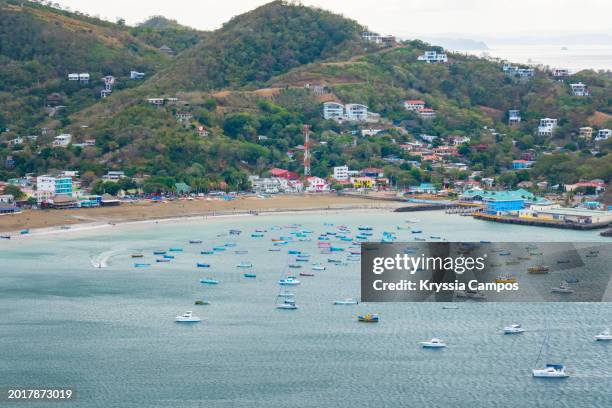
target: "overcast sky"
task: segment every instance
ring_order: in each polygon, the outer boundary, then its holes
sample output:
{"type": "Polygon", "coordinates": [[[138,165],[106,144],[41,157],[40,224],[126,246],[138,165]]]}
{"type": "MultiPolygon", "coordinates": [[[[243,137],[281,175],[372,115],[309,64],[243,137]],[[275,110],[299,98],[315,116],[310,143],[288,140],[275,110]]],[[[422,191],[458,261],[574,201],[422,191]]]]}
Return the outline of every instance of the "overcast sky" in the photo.
{"type": "MultiPolygon", "coordinates": [[[[535,35],[542,36],[581,33],[603,33],[612,34],[612,0],[525,0],[521,1],[499,0],[303,0],[302,4],[319,6],[357,20],[371,29],[382,33],[394,34],[406,38],[452,34],[477,39],[500,35],[506,37],[512,35],[535,35]]],[[[53,0],[64,6],[111,20],[122,17],[131,25],[141,22],[151,15],[163,15],[185,25],[206,30],[215,29],[233,16],[250,10],[269,1],[263,0],[53,0]]]]}

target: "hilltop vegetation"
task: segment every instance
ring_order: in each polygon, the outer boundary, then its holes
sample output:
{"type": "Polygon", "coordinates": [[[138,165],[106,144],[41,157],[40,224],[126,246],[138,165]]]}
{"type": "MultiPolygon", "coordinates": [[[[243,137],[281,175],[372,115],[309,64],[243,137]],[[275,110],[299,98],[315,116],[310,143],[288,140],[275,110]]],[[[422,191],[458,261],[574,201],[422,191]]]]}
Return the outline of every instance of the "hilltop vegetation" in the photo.
{"type": "Polygon", "coordinates": [[[276,1],[236,17],[214,32],[199,32],[157,16],[134,28],[29,3],[0,0],[0,58],[7,63],[0,66],[0,127],[12,129],[0,135],[0,159],[12,154],[16,167],[0,172],[0,177],[70,168],[79,170],[89,181],[112,169],[133,175],[150,174],[149,187],[162,189],[180,180],[200,188],[244,188],[248,174],[261,173],[274,165],[301,172],[302,126],[308,123],[312,128],[313,148],[313,174],[326,177],[331,166],[348,164],[351,168],[382,167],[393,182],[403,186],[424,181],[441,182],[443,178],[466,179],[469,172],[435,170],[427,160],[416,166],[383,160],[390,157],[410,161],[418,160],[398,147],[421,134],[438,135],[437,145],[453,134],[470,136],[470,143],[460,146],[457,161],[470,163],[470,168],[510,186],[526,180],[546,179],[552,183],[573,182],[581,178],[609,178],[612,173],[610,155],[612,139],[595,147],[578,138],[577,131],[582,126],[612,127],[612,80],[611,75],[584,71],[573,76],[571,81],[587,83],[592,96],[581,98],[570,96],[568,83],[554,80],[546,71],[537,70],[533,79],[524,81],[504,75],[499,62],[450,53],[448,65],[426,64],[416,59],[427,49],[442,50],[419,41],[408,41],[387,48],[362,41],[360,34],[364,28],[352,20],[317,9],[276,1]],[[382,115],[385,133],[372,137],[357,137],[359,126],[322,120],[320,103],[325,100],[364,104],[382,115]],[[49,147],[53,133],[71,132],[76,142],[95,137],[95,146],[60,148],[49,147]],[[404,99],[422,99],[438,113],[434,119],[426,120],[402,108],[404,99]],[[109,73],[120,78],[112,95],[101,102],[97,94],[101,76],[109,73]],[[506,171],[526,151],[532,151],[539,157],[532,171],[506,171]],[[552,138],[537,136],[535,130],[542,117],[559,118],[559,127],[552,138]],[[42,126],[52,129],[49,135],[19,146],[9,146],[5,141],[18,135],[39,134],[42,126]],[[67,83],[67,72],[92,72],[92,82],[88,85],[67,83]],[[50,117],[44,107],[48,94],[59,94],[63,108],[50,117]],[[147,104],[146,97],[179,97],[180,103],[157,108],[147,104]],[[507,109],[519,109],[523,118],[520,127],[507,126],[507,109]],[[125,77],[132,68],[147,72],[145,81],[131,81],[125,77]],[[305,84],[325,85],[325,95],[315,94],[305,84]],[[178,53],[170,58],[157,49],[165,44],[178,53]],[[178,113],[191,115],[188,120],[177,120],[178,113]]]}

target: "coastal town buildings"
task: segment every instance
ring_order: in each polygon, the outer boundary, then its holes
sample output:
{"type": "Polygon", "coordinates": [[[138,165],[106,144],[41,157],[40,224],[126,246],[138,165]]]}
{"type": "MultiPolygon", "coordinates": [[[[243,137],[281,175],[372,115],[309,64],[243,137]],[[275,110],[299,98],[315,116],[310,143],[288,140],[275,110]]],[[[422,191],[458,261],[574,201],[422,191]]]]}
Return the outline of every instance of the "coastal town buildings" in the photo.
{"type": "Polygon", "coordinates": [[[551,73],[552,73],[552,76],[556,78],[564,78],[570,76],[570,72],[568,69],[562,68],[554,68],[551,73]]]}
{"type": "Polygon", "coordinates": [[[404,108],[405,110],[412,111],[418,111],[425,108],[426,103],[422,100],[406,100],[403,102],[404,108]]]}
{"type": "Polygon", "coordinates": [[[349,170],[348,166],[338,166],[333,168],[333,178],[338,181],[344,181],[349,179],[349,170]]]}
{"type": "Polygon", "coordinates": [[[337,102],[325,102],[323,105],[323,118],[327,120],[334,120],[340,122],[344,121],[353,122],[375,122],[379,120],[379,115],[368,111],[368,107],[365,105],[353,103],[344,105],[337,102]]]}

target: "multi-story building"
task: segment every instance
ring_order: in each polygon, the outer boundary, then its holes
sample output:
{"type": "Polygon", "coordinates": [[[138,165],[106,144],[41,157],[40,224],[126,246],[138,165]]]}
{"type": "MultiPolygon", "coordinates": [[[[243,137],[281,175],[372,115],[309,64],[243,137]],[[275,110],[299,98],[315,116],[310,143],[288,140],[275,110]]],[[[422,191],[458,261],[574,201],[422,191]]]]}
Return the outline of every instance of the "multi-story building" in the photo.
{"type": "Polygon", "coordinates": [[[599,141],[606,140],[612,136],[612,129],[600,129],[598,132],[596,138],[595,136],[595,141],[599,141]]]}
{"type": "Polygon", "coordinates": [[[367,106],[359,104],[348,104],[344,105],[336,102],[325,102],[323,105],[323,115],[324,119],[329,119],[339,121],[345,120],[348,121],[366,121],[370,114],[367,106]]]}
{"type": "Polygon", "coordinates": [[[431,50],[429,51],[425,51],[425,53],[417,58],[420,61],[424,61],[428,63],[446,63],[448,60],[447,55],[444,53],[438,53],[437,51],[431,50]]]}
{"type": "Polygon", "coordinates": [[[72,135],[70,134],[60,134],[53,139],[52,145],[56,147],[66,147],[70,144],[72,139],[72,135]]]}
{"type": "Polygon", "coordinates": [[[586,85],[580,82],[576,83],[570,84],[571,91],[573,96],[588,96],[589,92],[586,85]]]}
{"type": "Polygon", "coordinates": [[[548,137],[552,136],[557,126],[557,119],[545,118],[540,119],[540,124],[538,128],[538,135],[540,136],[544,136],[548,137]]]}
{"type": "Polygon", "coordinates": [[[509,110],[508,113],[509,114],[508,118],[508,122],[509,126],[517,126],[520,124],[521,120],[520,111],[518,110],[509,110]]]}
{"type": "Polygon", "coordinates": [[[325,102],[323,105],[323,115],[324,119],[329,120],[329,119],[334,120],[341,120],[344,116],[344,105],[336,102],[325,102]]]}
{"type": "Polygon", "coordinates": [[[130,79],[135,80],[140,80],[144,79],[145,75],[145,73],[133,70],[131,71],[130,72],[130,79]]]}
{"type": "Polygon", "coordinates": [[[365,121],[368,117],[368,107],[364,105],[358,104],[345,104],[345,114],[346,120],[351,121],[365,121]]]}
{"type": "Polygon", "coordinates": [[[552,76],[556,78],[562,78],[570,76],[570,73],[568,69],[562,68],[556,68],[552,70],[552,76]]]}
{"type": "Polygon", "coordinates": [[[395,36],[391,35],[381,35],[377,33],[366,31],[362,33],[362,37],[365,41],[377,43],[375,44],[393,44],[397,41],[396,40],[395,36]]]}
{"type": "Polygon", "coordinates": [[[63,176],[57,177],[48,175],[37,176],[37,198],[38,204],[57,195],[61,195],[72,196],[73,190],[73,181],[72,177],[67,177],[63,176]]]}
{"type": "Polygon", "coordinates": [[[404,109],[410,111],[418,111],[425,108],[426,103],[422,100],[407,100],[403,102],[404,106],[404,109]]]}
{"type": "Polygon", "coordinates": [[[591,127],[581,127],[579,130],[579,137],[588,141],[591,141],[593,134],[593,128],[591,127]]]}
{"type": "Polygon", "coordinates": [[[349,170],[348,166],[344,165],[346,166],[338,166],[333,168],[333,178],[338,181],[344,181],[349,179],[349,170]]]}

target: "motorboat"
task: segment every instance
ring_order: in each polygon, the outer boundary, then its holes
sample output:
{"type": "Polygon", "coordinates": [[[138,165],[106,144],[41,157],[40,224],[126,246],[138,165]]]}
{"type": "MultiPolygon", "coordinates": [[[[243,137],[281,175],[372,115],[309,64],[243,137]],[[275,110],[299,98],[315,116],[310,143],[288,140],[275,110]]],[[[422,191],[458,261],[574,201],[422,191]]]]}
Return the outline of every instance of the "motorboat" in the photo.
{"type": "Polygon", "coordinates": [[[368,226],[358,226],[358,230],[361,231],[372,231],[373,229],[372,227],[368,226]]]}
{"type": "Polygon", "coordinates": [[[224,247],[228,248],[231,247],[235,247],[238,245],[234,242],[229,242],[224,244],[224,247]]]}
{"type": "Polygon", "coordinates": [[[574,290],[570,287],[568,283],[564,281],[559,286],[559,287],[552,288],[552,290],[551,290],[553,293],[568,294],[574,293],[574,290]]]}
{"type": "Polygon", "coordinates": [[[335,305],[357,305],[359,302],[356,300],[352,298],[346,298],[341,300],[336,300],[332,303],[335,305]]]}
{"type": "Polygon", "coordinates": [[[157,258],[156,263],[168,263],[172,261],[170,259],[166,259],[162,258],[163,259],[158,259],[157,258]]]}
{"type": "Polygon", "coordinates": [[[232,235],[240,235],[242,231],[241,230],[231,229],[230,228],[229,234],[232,235]]]}
{"type": "Polygon", "coordinates": [[[170,248],[169,251],[172,252],[181,252],[184,250],[181,248],[170,248]]]}
{"type": "Polygon", "coordinates": [[[135,262],[134,267],[139,268],[149,267],[151,265],[148,263],[136,263],[135,262]]]}
{"type": "Polygon", "coordinates": [[[278,309],[287,310],[295,310],[299,308],[296,304],[294,299],[285,297],[282,302],[276,304],[276,308],[278,309]]]}
{"type": "Polygon", "coordinates": [[[357,316],[357,320],[360,322],[373,323],[378,323],[380,319],[378,314],[372,313],[367,313],[369,314],[361,315],[357,316]]]}
{"type": "Polygon", "coordinates": [[[192,244],[200,244],[204,241],[200,240],[197,240],[198,239],[194,240],[189,240],[189,243],[192,244]]]}
{"type": "Polygon", "coordinates": [[[606,329],[599,334],[595,336],[595,340],[600,341],[612,341],[612,334],[610,330],[611,329],[606,329]]]}
{"type": "Polygon", "coordinates": [[[187,311],[182,315],[180,316],[176,316],[175,321],[181,323],[196,323],[201,321],[200,317],[195,316],[192,311],[187,311]]]}
{"type": "Polygon", "coordinates": [[[219,284],[219,281],[215,279],[209,278],[205,278],[200,280],[200,283],[205,284],[214,285],[219,284]]]}
{"type": "Polygon", "coordinates": [[[433,338],[428,341],[419,342],[423,348],[444,348],[448,345],[442,340],[437,338],[433,338]]]}
{"type": "Polygon", "coordinates": [[[412,230],[411,231],[412,234],[417,234],[422,233],[422,230],[414,229],[412,230]]]}
{"type": "Polygon", "coordinates": [[[214,251],[208,250],[204,250],[206,251],[201,251],[200,254],[205,255],[215,254],[214,253],[214,251]]]}
{"type": "Polygon", "coordinates": [[[446,305],[441,307],[443,308],[441,309],[448,310],[455,310],[459,309],[459,306],[453,305],[446,305]]]}
{"type": "Polygon", "coordinates": [[[164,254],[163,257],[163,259],[167,259],[169,260],[174,259],[176,258],[172,255],[170,255],[164,254]]]}
{"type": "Polygon", "coordinates": [[[251,236],[253,238],[260,238],[264,237],[264,234],[262,233],[252,233],[251,236]]]}
{"type": "Polygon", "coordinates": [[[215,247],[214,246],[213,251],[224,251],[227,249],[224,247],[215,247]]]}
{"type": "Polygon", "coordinates": [[[248,278],[256,278],[256,274],[252,273],[245,273],[244,272],[243,277],[248,278]]]}
{"type": "Polygon", "coordinates": [[[326,267],[320,264],[316,264],[312,265],[312,270],[318,271],[322,271],[326,270],[326,267]]]}
{"type": "Polygon", "coordinates": [[[210,301],[202,300],[197,300],[193,303],[196,305],[210,305],[211,303],[210,301]]]}
{"type": "Polygon", "coordinates": [[[288,277],[284,279],[281,279],[278,281],[279,285],[290,286],[292,286],[299,285],[301,282],[293,277],[288,277]]]}
{"type": "Polygon", "coordinates": [[[532,371],[533,377],[542,378],[566,378],[570,376],[565,372],[565,366],[561,364],[546,364],[545,368],[541,369],[533,369],[532,371]]]}
{"type": "Polygon", "coordinates": [[[525,329],[519,324],[512,324],[503,328],[503,333],[506,334],[517,334],[525,332],[525,329]]]}
{"type": "Polygon", "coordinates": [[[289,268],[298,269],[302,267],[302,265],[296,264],[289,264],[288,266],[289,268]]]}
{"type": "Polygon", "coordinates": [[[152,254],[157,255],[165,255],[167,252],[163,250],[156,250],[152,252],[154,253],[152,254]]]}
{"type": "Polygon", "coordinates": [[[132,258],[142,258],[145,256],[141,253],[134,253],[136,254],[132,254],[131,257],[132,258]]]}
{"type": "Polygon", "coordinates": [[[241,262],[235,266],[237,266],[239,268],[250,268],[254,265],[250,262],[241,262]]]}
{"type": "Polygon", "coordinates": [[[210,264],[204,263],[197,263],[197,267],[200,268],[209,268],[210,266],[210,264]]]}

